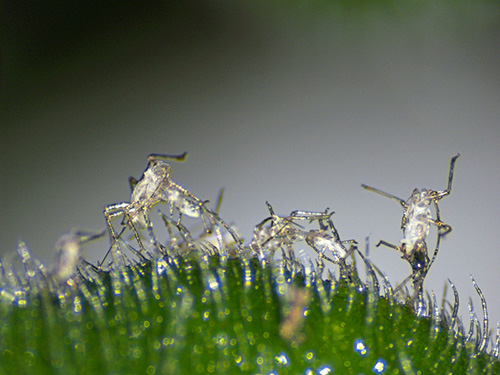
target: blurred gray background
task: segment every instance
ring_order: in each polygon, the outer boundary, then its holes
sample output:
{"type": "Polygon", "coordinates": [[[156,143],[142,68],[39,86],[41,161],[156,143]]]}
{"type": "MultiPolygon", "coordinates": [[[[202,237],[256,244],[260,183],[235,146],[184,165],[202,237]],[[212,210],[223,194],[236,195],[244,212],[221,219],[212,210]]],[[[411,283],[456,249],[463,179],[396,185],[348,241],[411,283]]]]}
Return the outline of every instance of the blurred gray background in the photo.
{"type": "MultiPolygon", "coordinates": [[[[128,176],[140,177],[147,163],[147,154],[190,152],[186,163],[172,163],[172,179],[203,199],[215,200],[221,186],[226,189],[220,216],[237,225],[248,243],[254,226],[269,215],[264,201],[269,200],[278,214],[287,214],[294,209],[321,210],[328,206],[336,212],[333,219],[343,239],[356,238],[363,249],[365,237],[371,233],[371,259],[395,281],[401,281],[411,270],[394,250],[373,247],[381,239],[398,244],[402,236],[400,225],[402,210],[398,203],[360,188],[362,182],[406,199],[415,187],[446,189],[450,157],[459,152],[452,194],[440,202],[442,219],[454,228],[443,244],[425,284],[440,300],[446,278],[452,279],[460,292],[463,315],[470,295],[477,310],[481,307],[468,275],[473,274],[487,298],[491,321],[500,322],[500,199],[500,8],[492,1],[461,1],[427,2],[403,6],[391,1],[368,5],[363,2],[291,2],[283,3],[204,1],[146,3],[137,8],[132,2],[98,3],[83,1],[36,1],[21,5],[13,2],[5,5],[3,53],[0,179],[0,254],[15,252],[17,240],[24,239],[37,257],[50,264],[57,238],[75,227],[104,229],[103,206],[130,199],[128,176]]],[[[100,260],[106,247],[104,241],[85,248],[89,261],[100,260]]]]}

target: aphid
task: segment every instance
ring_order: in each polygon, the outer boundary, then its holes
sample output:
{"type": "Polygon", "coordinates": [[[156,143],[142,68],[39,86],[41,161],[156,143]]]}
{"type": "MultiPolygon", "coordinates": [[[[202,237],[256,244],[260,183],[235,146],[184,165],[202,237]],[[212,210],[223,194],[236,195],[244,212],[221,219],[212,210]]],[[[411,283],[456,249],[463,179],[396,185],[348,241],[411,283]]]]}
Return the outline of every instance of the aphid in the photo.
{"type": "Polygon", "coordinates": [[[356,247],[357,242],[353,240],[342,241],[331,219],[334,212],[329,212],[328,208],[321,212],[296,210],[284,217],[275,214],[271,205],[266,201],[271,216],[267,218],[257,225],[254,231],[254,238],[250,245],[251,249],[259,253],[260,257],[264,257],[264,253],[274,254],[274,251],[281,248],[283,252],[283,259],[293,262],[295,260],[294,245],[299,242],[303,241],[319,255],[318,266],[322,269],[324,266],[324,259],[340,266],[342,277],[352,280],[353,270],[345,261],[346,257],[351,254],[356,247]],[[298,223],[299,221],[318,222],[319,229],[312,229],[308,231],[298,223]],[[345,248],[346,243],[351,245],[349,249],[345,248]]]}
{"type": "Polygon", "coordinates": [[[344,264],[346,257],[352,253],[356,247],[357,241],[352,239],[342,241],[331,219],[334,212],[331,212],[328,216],[317,218],[320,226],[319,230],[311,230],[306,237],[306,241],[310,247],[314,249],[320,256],[320,258],[324,258],[335,264],[344,264]],[[348,250],[344,245],[349,244],[351,245],[348,250]]]}
{"type": "Polygon", "coordinates": [[[73,230],[70,234],[66,234],[60,237],[55,246],[56,248],[56,258],[54,263],[51,268],[50,274],[59,282],[64,282],[68,280],[76,273],[78,265],[81,260],[82,245],[87,242],[103,237],[106,232],[105,230],[97,232],[82,230],[73,230]]]}
{"type": "MultiPolygon", "coordinates": [[[[411,196],[406,201],[393,195],[372,187],[362,184],[362,187],[366,189],[395,200],[400,203],[404,211],[401,224],[403,232],[403,237],[400,247],[382,240],[376,246],[384,245],[399,251],[403,254],[402,258],[408,261],[412,268],[412,276],[415,294],[413,300],[421,294],[424,279],[438,252],[440,237],[445,235],[451,231],[451,227],[445,223],[441,221],[439,209],[437,202],[444,197],[450,194],[452,185],[454,167],[456,160],[460,155],[458,154],[451,159],[447,189],[442,191],[437,191],[430,189],[414,189],[411,196]],[[428,255],[426,239],[429,233],[431,224],[436,226],[438,230],[437,242],[433,258],[430,262],[428,255]],[[436,218],[432,218],[431,205],[435,206],[436,218]]],[[[400,285],[396,291],[402,287],[409,278],[400,285]]]]}
{"type": "Polygon", "coordinates": [[[264,252],[273,254],[274,251],[284,246],[287,250],[289,254],[292,252],[294,243],[305,240],[309,233],[300,225],[295,221],[307,220],[311,222],[329,216],[328,209],[324,212],[294,211],[288,216],[283,217],[275,214],[274,210],[270,204],[266,202],[269,211],[271,216],[265,219],[254,228],[254,237],[249,247],[263,256],[264,252]]]}
{"type": "MultiPolygon", "coordinates": [[[[173,218],[169,217],[159,210],[159,214],[165,225],[169,234],[169,240],[166,246],[160,245],[165,254],[173,250],[177,253],[181,250],[181,252],[188,252],[194,250],[200,250],[206,254],[225,254],[225,251],[236,248],[237,244],[230,233],[221,230],[220,224],[217,220],[222,200],[224,188],[220,190],[215,211],[216,216],[211,218],[210,226],[205,228],[201,234],[197,235],[193,235],[191,231],[173,218]]],[[[237,229],[233,226],[230,228],[237,234],[237,229]]]]}
{"type": "Polygon", "coordinates": [[[129,179],[132,190],[131,201],[112,204],[105,207],[104,212],[111,238],[113,242],[119,237],[113,227],[111,222],[115,217],[124,216],[122,225],[130,227],[132,230],[141,250],[146,252],[139,235],[139,230],[150,226],[149,212],[153,206],[161,202],[169,204],[171,216],[175,207],[179,213],[179,223],[183,215],[197,219],[205,213],[222,225],[233,237],[240,247],[240,240],[234,232],[220,217],[205,206],[206,201],[203,201],[181,186],[170,180],[170,165],[163,160],[174,160],[183,161],[187,155],[186,151],[183,155],[175,156],[152,154],[148,156],[148,166],[139,180],[129,179]]]}

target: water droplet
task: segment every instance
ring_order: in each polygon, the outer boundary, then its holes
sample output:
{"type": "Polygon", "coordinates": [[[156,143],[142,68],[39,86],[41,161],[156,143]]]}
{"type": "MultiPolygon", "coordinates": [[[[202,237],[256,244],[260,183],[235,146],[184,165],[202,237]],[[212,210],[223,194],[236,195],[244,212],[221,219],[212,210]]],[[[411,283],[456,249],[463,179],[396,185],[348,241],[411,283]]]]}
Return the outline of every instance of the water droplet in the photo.
{"type": "Polygon", "coordinates": [[[318,374],[323,375],[327,375],[332,373],[333,371],[332,367],[328,366],[324,365],[326,366],[320,366],[322,367],[318,368],[318,374]]]}
{"type": "Polygon", "coordinates": [[[242,366],[241,365],[243,362],[243,358],[240,356],[239,356],[235,358],[235,361],[238,366],[242,366]]]}
{"type": "Polygon", "coordinates": [[[384,372],[387,368],[387,364],[385,360],[383,359],[378,359],[374,366],[373,365],[372,371],[377,374],[380,374],[384,372]]]}
{"type": "Polygon", "coordinates": [[[208,320],[210,316],[210,312],[209,311],[205,311],[202,316],[202,318],[205,322],[206,321],[208,320]]]}
{"type": "Polygon", "coordinates": [[[219,288],[219,284],[217,280],[216,280],[215,277],[211,278],[210,277],[209,284],[209,288],[212,290],[218,290],[219,288]]]}
{"type": "Polygon", "coordinates": [[[368,348],[365,344],[361,339],[357,339],[354,343],[354,351],[358,353],[361,356],[366,356],[368,353],[368,348]]]}
{"type": "Polygon", "coordinates": [[[274,358],[277,363],[282,366],[287,366],[290,364],[289,359],[286,354],[287,353],[282,352],[274,358]]]}
{"type": "Polygon", "coordinates": [[[315,356],[314,352],[312,351],[308,352],[307,351],[305,358],[306,356],[306,360],[309,361],[313,361],[315,356]]]}

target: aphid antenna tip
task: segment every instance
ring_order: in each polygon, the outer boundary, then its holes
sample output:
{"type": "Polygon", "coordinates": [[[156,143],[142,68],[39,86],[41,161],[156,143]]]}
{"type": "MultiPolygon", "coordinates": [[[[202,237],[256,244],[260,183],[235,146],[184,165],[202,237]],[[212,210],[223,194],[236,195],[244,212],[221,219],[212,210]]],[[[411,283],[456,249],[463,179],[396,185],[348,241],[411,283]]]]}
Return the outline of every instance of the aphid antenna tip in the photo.
{"type": "Polygon", "coordinates": [[[180,155],[176,155],[156,154],[152,154],[148,155],[148,160],[155,160],[159,159],[164,160],[185,161],[186,158],[188,153],[186,152],[185,152],[180,155]]]}

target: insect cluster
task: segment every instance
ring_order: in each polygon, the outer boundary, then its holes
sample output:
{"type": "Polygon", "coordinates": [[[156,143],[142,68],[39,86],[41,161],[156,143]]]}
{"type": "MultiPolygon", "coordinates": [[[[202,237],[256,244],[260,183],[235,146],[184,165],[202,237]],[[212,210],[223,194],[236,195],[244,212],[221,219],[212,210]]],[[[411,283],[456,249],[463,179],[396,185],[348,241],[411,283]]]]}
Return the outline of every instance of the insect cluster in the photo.
{"type": "MultiPolygon", "coordinates": [[[[85,290],[85,280],[98,280],[107,272],[116,272],[160,259],[173,259],[190,254],[206,259],[210,255],[215,255],[222,259],[233,257],[249,260],[256,259],[259,263],[277,265],[287,272],[306,275],[314,273],[321,278],[324,271],[328,272],[327,281],[334,285],[337,281],[331,267],[339,269],[339,279],[360,291],[370,289],[376,295],[381,295],[378,275],[382,277],[385,297],[391,299],[399,293],[398,301],[402,299],[412,306],[417,314],[442,319],[444,307],[440,309],[430,297],[424,298],[423,285],[426,276],[439,251],[440,239],[451,231],[451,227],[441,220],[438,201],[451,193],[454,168],[458,155],[451,158],[447,190],[415,189],[406,201],[384,191],[362,184],[364,188],[399,202],[403,209],[401,225],[403,238],[398,246],[384,240],[377,243],[396,250],[411,267],[411,274],[394,289],[386,276],[359,251],[357,240],[342,240],[332,220],[334,212],[327,208],[323,211],[310,211],[296,210],[285,216],[277,215],[270,203],[266,202],[269,216],[255,226],[253,236],[248,245],[244,245],[235,228],[224,221],[218,214],[222,198],[222,190],[215,209],[210,208],[209,202],[201,199],[171,179],[171,169],[166,160],[184,161],[185,153],[178,156],[153,154],[148,156],[148,164],[140,179],[130,178],[131,200],[105,206],[103,213],[107,229],[99,231],[75,230],[61,237],[56,245],[56,258],[52,267],[46,267],[33,256],[24,241],[19,243],[17,261],[22,263],[20,267],[8,259],[0,260],[0,300],[21,306],[29,303],[29,296],[46,287],[62,301],[74,291],[85,290]],[[107,233],[110,240],[110,247],[100,262],[92,265],[82,257],[82,247],[90,241],[102,239],[107,233]],[[365,263],[369,280],[363,282],[358,274],[355,253],[365,263]],[[428,237],[432,227],[437,229],[436,244],[430,247],[428,237]],[[409,292],[406,285],[411,280],[413,292],[409,292]],[[434,250],[432,259],[429,258],[429,249],[434,250]],[[152,214],[154,208],[158,208],[156,216],[152,214]],[[201,233],[194,232],[197,225],[201,233]],[[166,235],[159,235],[162,229],[166,235]]],[[[456,299],[452,312],[444,314],[451,328],[467,337],[468,342],[475,331],[477,348],[483,351],[489,338],[488,321],[485,298],[474,280],[473,282],[481,300],[484,321],[482,330],[470,303],[471,321],[469,333],[465,332],[458,318],[458,293],[450,281],[456,299]]],[[[302,311],[312,296],[297,292],[290,302],[290,310],[280,328],[280,335],[286,340],[299,339],[303,318],[302,311]]],[[[494,347],[497,355],[500,342],[500,330],[494,347]]]]}
{"type": "MultiPolygon", "coordinates": [[[[323,211],[308,211],[296,210],[285,216],[277,215],[270,203],[266,202],[270,216],[255,226],[253,237],[248,245],[244,246],[235,229],[225,222],[218,213],[222,197],[222,191],[215,210],[210,208],[207,201],[201,199],[171,179],[171,168],[167,161],[184,161],[187,153],[176,156],[149,154],[147,166],[139,180],[130,176],[131,200],[105,206],[103,213],[108,230],[97,232],[78,230],[63,236],[56,244],[56,260],[49,269],[39,264],[38,270],[57,284],[74,284],[75,280],[90,273],[156,258],[175,252],[197,252],[227,256],[258,257],[261,261],[274,262],[278,259],[290,268],[300,269],[308,264],[321,273],[328,264],[338,266],[341,278],[351,281],[358,280],[356,268],[349,259],[354,259],[354,252],[358,253],[373,273],[373,269],[358,250],[356,239],[342,240],[332,220],[333,212],[327,208],[323,211]],[[82,244],[101,238],[108,232],[110,240],[109,250],[97,265],[90,264],[82,258],[82,244]],[[168,240],[160,240],[151,216],[152,209],[159,206],[158,214],[167,232],[168,240]],[[204,229],[197,235],[193,234],[193,230],[185,221],[186,217],[204,229]],[[304,249],[314,252],[316,264],[312,264],[304,249]],[[121,219],[118,230],[116,220],[121,219]],[[165,212],[161,211],[161,205],[166,207],[165,212]]],[[[413,303],[423,300],[423,282],[438,252],[441,237],[450,232],[452,228],[441,220],[438,201],[451,193],[454,166],[459,154],[451,159],[447,189],[442,191],[429,189],[415,189],[407,201],[363,183],[362,187],[399,202],[404,210],[401,225],[403,236],[399,247],[382,239],[377,245],[387,246],[398,251],[411,267],[411,274],[393,292],[398,293],[412,279],[414,293],[407,299],[413,303]],[[438,235],[432,259],[429,259],[427,239],[431,226],[436,227],[438,235]],[[432,207],[437,216],[432,218],[432,207]]],[[[23,249],[21,259],[29,257],[23,249]]]]}
{"type": "Polygon", "coordinates": [[[266,201],[269,212],[271,216],[265,219],[255,227],[253,238],[248,246],[262,259],[273,259],[276,251],[281,249],[282,260],[291,265],[304,263],[304,259],[297,261],[296,248],[301,243],[305,244],[317,254],[317,265],[321,271],[325,265],[324,261],[339,265],[341,276],[349,278],[353,270],[346,262],[346,258],[356,249],[357,242],[353,240],[341,240],[331,218],[334,212],[329,212],[328,208],[321,212],[293,210],[288,216],[280,216],[275,213],[271,205],[266,201]],[[317,228],[307,230],[305,225],[317,224],[317,228]]]}

